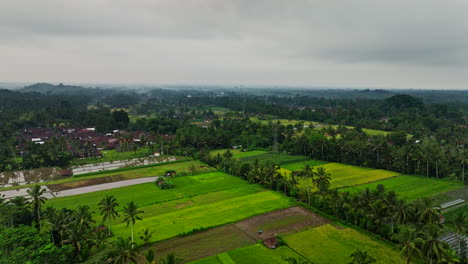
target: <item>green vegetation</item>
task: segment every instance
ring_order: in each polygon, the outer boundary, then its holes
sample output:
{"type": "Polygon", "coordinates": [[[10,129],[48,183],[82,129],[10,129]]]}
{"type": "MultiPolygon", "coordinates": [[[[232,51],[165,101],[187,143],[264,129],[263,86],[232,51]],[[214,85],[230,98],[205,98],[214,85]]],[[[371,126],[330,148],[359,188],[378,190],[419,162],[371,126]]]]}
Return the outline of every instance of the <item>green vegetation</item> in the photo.
{"type": "MultiPolygon", "coordinates": [[[[142,217],[144,221],[135,225],[135,233],[140,232],[147,228],[155,232],[151,241],[157,241],[173,237],[182,233],[188,233],[195,229],[217,226],[235,221],[251,216],[265,212],[290,206],[289,200],[276,193],[269,191],[265,191],[257,185],[251,185],[236,177],[219,172],[212,172],[193,176],[177,177],[172,180],[176,188],[166,190],[162,190],[153,183],[142,184],[66,197],[52,199],[47,203],[57,208],[74,208],[80,205],[88,205],[92,211],[97,212],[98,203],[107,195],[116,197],[120,205],[135,201],[143,212],[142,217]]],[[[121,215],[116,221],[112,221],[114,234],[125,235],[127,231],[121,215]]]]}
{"type": "Polygon", "coordinates": [[[74,159],[72,163],[70,165],[75,166],[73,165],[78,165],[98,163],[105,162],[123,160],[130,159],[147,157],[153,154],[149,148],[144,147],[133,151],[118,152],[117,150],[105,150],[101,152],[102,156],[102,158],[94,157],[82,159],[74,159]]]}
{"type": "Polygon", "coordinates": [[[260,161],[258,162],[270,161],[276,164],[285,164],[303,161],[308,160],[308,158],[304,156],[296,155],[290,155],[282,153],[261,153],[263,154],[253,155],[249,155],[241,158],[239,159],[243,162],[252,162],[256,160],[260,161]]]}
{"type": "MultiPolygon", "coordinates": [[[[144,221],[135,226],[135,232],[140,232],[148,228],[155,232],[151,241],[158,241],[170,238],[185,233],[191,233],[194,229],[207,228],[218,226],[236,221],[252,216],[266,212],[291,206],[290,201],[279,194],[271,191],[265,191],[258,193],[197,206],[191,207],[169,212],[165,214],[144,218],[144,221]]],[[[118,236],[124,236],[128,232],[125,227],[125,224],[118,224],[114,226],[114,234],[118,236]]],[[[141,209],[146,210],[143,206],[141,209]]]]}
{"type": "Polygon", "coordinates": [[[342,230],[330,225],[325,225],[302,232],[287,236],[284,238],[288,245],[290,247],[314,263],[349,263],[351,259],[350,255],[358,249],[367,251],[369,255],[379,260],[379,263],[386,263],[390,264],[399,263],[406,263],[400,257],[398,252],[391,249],[391,246],[370,237],[358,231],[347,228],[342,230]]]}
{"type": "Polygon", "coordinates": [[[397,193],[401,197],[403,197],[410,201],[425,197],[429,197],[446,192],[452,190],[463,187],[463,185],[459,183],[449,181],[430,178],[425,178],[421,176],[404,175],[400,175],[400,176],[384,180],[362,185],[344,189],[345,191],[349,191],[354,193],[359,192],[367,188],[374,189],[380,184],[384,185],[386,190],[393,191],[397,193]]]}
{"type": "Polygon", "coordinates": [[[307,161],[285,164],[280,167],[290,171],[300,170],[304,169],[305,166],[308,165],[311,167],[320,166],[328,163],[328,162],[316,160],[309,160],[307,161]]]}
{"type": "Polygon", "coordinates": [[[304,258],[292,250],[287,246],[282,246],[272,250],[267,248],[261,244],[254,244],[256,245],[248,246],[243,248],[232,250],[228,252],[219,254],[215,256],[208,257],[197,261],[190,262],[190,264],[233,264],[231,263],[240,264],[263,263],[289,263],[285,260],[289,258],[294,258],[301,261],[304,261],[304,258]]]}

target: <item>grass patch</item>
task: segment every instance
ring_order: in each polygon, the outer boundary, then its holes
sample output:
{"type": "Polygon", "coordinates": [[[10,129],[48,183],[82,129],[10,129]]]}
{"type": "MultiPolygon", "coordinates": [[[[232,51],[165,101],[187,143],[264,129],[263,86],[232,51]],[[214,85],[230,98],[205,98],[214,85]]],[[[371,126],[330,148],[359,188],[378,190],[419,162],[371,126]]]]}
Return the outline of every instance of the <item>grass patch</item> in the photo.
{"type": "Polygon", "coordinates": [[[400,196],[405,198],[410,201],[415,200],[419,198],[428,197],[436,195],[459,188],[464,186],[460,183],[457,183],[448,181],[431,178],[425,178],[421,176],[405,175],[400,175],[400,176],[376,182],[344,189],[344,190],[352,192],[359,192],[366,188],[375,189],[378,184],[383,184],[387,190],[391,190],[396,192],[400,196]]]}
{"type": "Polygon", "coordinates": [[[285,241],[287,242],[288,246],[314,263],[347,263],[351,261],[350,254],[359,249],[367,251],[369,255],[380,261],[377,263],[386,263],[390,264],[399,263],[406,263],[399,255],[398,251],[394,250],[388,245],[380,241],[378,241],[360,232],[349,228],[340,230],[330,225],[325,225],[284,237],[285,241]]]}

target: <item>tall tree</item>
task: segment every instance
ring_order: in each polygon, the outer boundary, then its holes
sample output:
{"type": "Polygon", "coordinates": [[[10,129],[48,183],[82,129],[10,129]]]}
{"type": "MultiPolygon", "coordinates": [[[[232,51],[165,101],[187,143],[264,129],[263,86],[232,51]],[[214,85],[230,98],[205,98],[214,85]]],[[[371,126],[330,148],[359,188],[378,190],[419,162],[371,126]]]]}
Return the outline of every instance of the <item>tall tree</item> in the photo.
{"type": "Polygon", "coordinates": [[[137,205],[132,201],[128,203],[127,204],[123,210],[125,217],[123,221],[127,224],[127,228],[128,227],[130,223],[132,225],[131,234],[131,241],[133,244],[134,240],[134,226],[137,220],[142,221],[142,219],[139,215],[143,214],[145,212],[141,210],[140,211],[137,205]]]}
{"type": "Polygon", "coordinates": [[[367,252],[360,249],[358,249],[349,256],[352,258],[352,261],[348,263],[351,264],[369,264],[376,263],[376,259],[369,255],[367,252]]]}
{"type": "Polygon", "coordinates": [[[132,262],[132,263],[136,263],[136,250],[134,249],[135,245],[136,244],[129,239],[131,238],[126,238],[118,237],[118,240],[115,242],[114,247],[115,247],[111,256],[107,261],[108,262],[114,264],[126,264],[132,262]]]}
{"type": "Polygon", "coordinates": [[[38,185],[36,185],[27,190],[28,195],[32,197],[30,203],[32,207],[35,219],[36,227],[36,228],[40,229],[40,224],[41,214],[42,204],[46,203],[47,198],[43,196],[46,191],[47,190],[38,185]]]}
{"type": "Polygon", "coordinates": [[[99,207],[101,216],[103,217],[102,220],[104,223],[107,219],[108,225],[108,230],[109,236],[111,233],[111,220],[115,220],[119,215],[116,209],[119,205],[117,202],[116,198],[113,196],[106,195],[106,197],[102,199],[99,203],[99,207]]]}
{"type": "Polygon", "coordinates": [[[323,193],[327,191],[330,185],[331,177],[330,173],[326,172],[326,169],[323,167],[318,167],[314,173],[315,179],[314,177],[313,182],[317,188],[318,188],[319,192],[323,193]]]}
{"type": "Polygon", "coordinates": [[[411,263],[411,259],[416,256],[422,256],[422,252],[419,247],[422,245],[423,241],[419,236],[419,234],[415,227],[407,226],[400,226],[398,234],[397,232],[392,238],[400,243],[400,255],[406,259],[407,264],[411,263]]]}
{"type": "Polygon", "coordinates": [[[181,264],[183,260],[183,259],[176,256],[175,253],[169,253],[163,258],[159,261],[163,264],[181,264]]]}

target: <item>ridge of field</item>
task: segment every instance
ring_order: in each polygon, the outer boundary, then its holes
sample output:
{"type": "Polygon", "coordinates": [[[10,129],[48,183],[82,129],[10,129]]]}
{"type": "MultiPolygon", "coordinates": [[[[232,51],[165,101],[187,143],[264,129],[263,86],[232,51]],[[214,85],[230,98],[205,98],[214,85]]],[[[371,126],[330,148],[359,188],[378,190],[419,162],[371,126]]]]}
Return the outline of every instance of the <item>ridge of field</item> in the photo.
{"type": "MultiPolygon", "coordinates": [[[[369,183],[393,177],[400,175],[400,173],[385,170],[362,167],[358,166],[348,165],[340,163],[327,163],[320,165],[315,165],[325,168],[327,172],[331,174],[331,188],[339,188],[369,183]]],[[[298,162],[296,163],[292,163],[285,165],[280,169],[282,173],[289,174],[292,172],[286,168],[303,169],[308,162],[298,162]]],[[[308,182],[306,179],[298,178],[299,184],[297,185],[301,188],[305,188],[312,183],[308,182]]],[[[314,161],[310,161],[312,165],[315,164],[320,164],[320,162],[314,161]]]]}
{"type": "Polygon", "coordinates": [[[359,192],[367,188],[374,189],[380,184],[384,185],[386,190],[393,191],[401,197],[406,198],[409,202],[419,198],[435,196],[453,190],[460,188],[464,188],[462,184],[445,180],[424,177],[413,175],[400,175],[400,176],[366,184],[343,189],[345,191],[349,191],[353,193],[359,192]]]}
{"type": "MultiPolygon", "coordinates": [[[[265,191],[257,193],[233,198],[211,203],[169,212],[164,214],[146,218],[142,221],[135,225],[135,233],[139,233],[148,228],[154,232],[151,242],[161,241],[184,233],[191,232],[195,229],[215,227],[241,220],[251,216],[291,206],[293,202],[280,194],[272,191],[265,191]]],[[[125,223],[114,225],[114,233],[117,237],[120,236],[124,237],[130,235],[130,228],[127,228],[125,223]]]]}
{"type": "Polygon", "coordinates": [[[109,172],[102,171],[89,174],[82,176],[77,176],[67,177],[63,179],[42,182],[31,184],[6,187],[0,188],[0,191],[27,188],[37,185],[45,186],[50,185],[68,183],[105,177],[116,176],[115,179],[124,180],[147,177],[160,176],[164,175],[166,170],[176,170],[177,173],[188,173],[190,167],[195,166],[198,170],[198,172],[206,172],[214,170],[207,165],[197,160],[189,160],[187,161],[179,161],[141,166],[143,168],[126,169],[126,168],[114,170],[109,172]]]}
{"type": "Polygon", "coordinates": [[[398,252],[385,243],[369,236],[356,230],[348,228],[338,228],[328,224],[284,237],[284,239],[290,248],[291,248],[314,263],[347,263],[351,261],[350,254],[359,249],[367,251],[369,255],[377,259],[381,263],[385,264],[406,263],[400,256],[398,252]]]}

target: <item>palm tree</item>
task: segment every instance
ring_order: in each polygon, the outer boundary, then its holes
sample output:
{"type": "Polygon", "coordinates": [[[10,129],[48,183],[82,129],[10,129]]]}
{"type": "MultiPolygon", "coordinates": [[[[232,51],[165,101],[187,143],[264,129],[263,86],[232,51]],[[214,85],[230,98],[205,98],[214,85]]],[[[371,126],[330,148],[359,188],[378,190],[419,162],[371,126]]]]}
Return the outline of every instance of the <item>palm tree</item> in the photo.
{"type": "Polygon", "coordinates": [[[90,211],[90,207],[87,205],[79,205],[77,209],[73,214],[73,220],[77,223],[79,228],[82,230],[86,230],[90,229],[92,224],[95,222],[92,217],[93,212],[90,211]]]}
{"type": "Polygon", "coordinates": [[[155,261],[155,253],[154,249],[150,249],[146,251],[143,255],[145,259],[145,264],[153,264],[157,263],[155,261]]]}
{"type": "Polygon", "coordinates": [[[458,255],[462,256],[461,255],[461,244],[464,232],[465,234],[466,232],[466,217],[464,213],[465,212],[458,212],[456,215],[454,220],[455,230],[457,234],[458,244],[458,255]]]}
{"type": "Polygon", "coordinates": [[[182,263],[183,259],[176,256],[175,253],[170,253],[160,260],[161,264],[178,264],[182,263]]]}
{"type": "Polygon", "coordinates": [[[427,260],[432,264],[434,260],[438,262],[442,259],[445,252],[445,247],[444,249],[445,243],[438,240],[441,234],[441,230],[440,227],[434,224],[429,224],[424,227],[424,241],[422,246],[423,252],[427,260]]]}
{"type": "Polygon", "coordinates": [[[117,213],[116,208],[120,205],[116,202],[116,198],[113,196],[106,195],[106,197],[102,199],[99,203],[99,207],[101,216],[103,217],[102,220],[103,222],[108,221],[108,230],[109,236],[111,233],[111,219],[114,220],[119,216],[118,211],[117,213]]]}
{"type": "Polygon", "coordinates": [[[150,231],[148,228],[143,231],[143,232],[139,237],[144,243],[145,245],[148,244],[151,239],[152,235],[155,232],[150,231]]]}
{"type": "Polygon", "coordinates": [[[41,218],[40,214],[42,205],[46,202],[47,198],[43,196],[46,191],[47,190],[40,187],[42,186],[36,185],[32,187],[26,192],[31,196],[31,200],[30,203],[32,207],[35,219],[36,226],[39,230],[40,228],[40,218],[41,218]]]}
{"type": "Polygon", "coordinates": [[[400,226],[399,232],[391,237],[395,240],[401,243],[400,255],[405,258],[408,264],[410,263],[413,256],[421,256],[422,253],[419,247],[424,241],[419,237],[419,233],[417,232],[416,228],[409,226],[400,226]]]}
{"type": "Polygon", "coordinates": [[[313,168],[308,165],[310,164],[307,164],[303,170],[301,172],[301,176],[306,179],[307,187],[308,203],[310,206],[310,191],[313,180],[314,173],[313,168]]]}
{"type": "Polygon", "coordinates": [[[454,250],[450,249],[449,249],[447,250],[446,250],[444,255],[440,262],[438,263],[449,264],[456,264],[461,262],[460,258],[454,250]]]}
{"type": "Polygon", "coordinates": [[[363,251],[360,249],[358,249],[349,256],[352,258],[352,261],[348,263],[351,264],[367,264],[376,263],[376,259],[368,255],[367,251],[363,251]]]}
{"type": "Polygon", "coordinates": [[[418,214],[419,222],[423,224],[432,224],[439,223],[440,219],[439,215],[441,214],[440,207],[435,205],[434,200],[432,197],[425,197],[420,201],[419,206],[419,212],[418,214]]]}
{"type": "Polygon", "coordinates": [[[107,260],[108,263],[117,264],[126,264],[130,262],[136,263],[136,250],[134,249],[135,243],[130,240],[130,238],[125,239],[121,237],[118,237],[118,239],[115,243],[115,249],[112,255],[114,255],[107,260]]]}
{"type": "Polygon", "coordinates": [[[314,185],[318,188],[319,192],[323,193],[327,191],[330,185],[331,177],[332,176],[328,173],[327,173],[325,168],[323,167],[318,167],[315,173],[314,172],[315,178],[313,181],[314,185]]]}
{"type": "Polygon", "coordinates": [[[413,209],[411,205],[407,203],[403,200],[398,200],[395,204],[390,206],[391,219],[396,223],[396,224],[401,225],[407,224],[410,219],[412,219],[413,215],[413,209]]]}
{"type": "Polygon", "coordinates": [[[123,210],[125,217],[123,221],[124,222],[126,222],[127,226],[127,228],[130,223],[132,224],[131,237],[131,241],[133,244],[134,240],[134,226],[137,220],[143,221],[142,220],[142,219],[139,215],[144,213],[144,211],[138,210],[138,206],[132,201],[132,202],[127,203],[123,210]]]}

